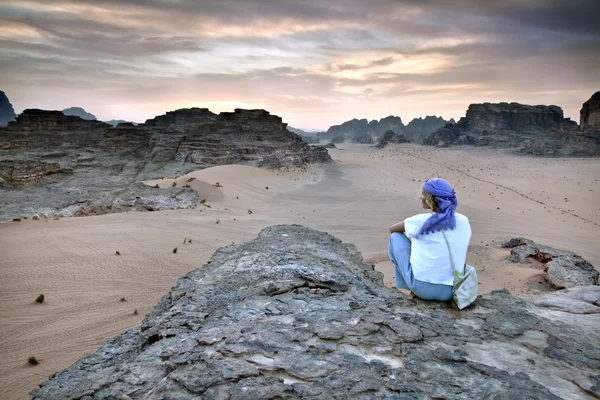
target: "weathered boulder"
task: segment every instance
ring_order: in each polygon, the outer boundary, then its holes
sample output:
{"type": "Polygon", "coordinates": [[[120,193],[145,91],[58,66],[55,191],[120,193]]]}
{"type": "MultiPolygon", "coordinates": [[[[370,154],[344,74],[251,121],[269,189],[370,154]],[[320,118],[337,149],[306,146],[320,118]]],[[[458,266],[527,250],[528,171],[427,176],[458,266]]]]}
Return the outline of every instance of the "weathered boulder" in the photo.
{"type": "Polygon", "coordinates": [[[545,156],[595,156],[600,155],[600,135],[587,135],[581,134],[576,123],[564,117],[562,109],[555,105],[548,106],[540,105],[536,106],[524,105],[516,103],[485,103],[470,105],[465,116],[453,125],[448,124],[432,133],[422,140],[425,145],[444,146],[456,144],[482,146],[490,146],[500,148],[518,148],[516,152],[545,156]]]}
{"type": "Polygon", "coordinates": [[[582,109],[580,111],[580,127],[582,131],[596,132],[600,132],[600,90],[599,92],[594,93],[591,98],[582,105],[582,109]]]}
{"type": "MultiPolygon", "coordinates": [[[[101,198],[104,206],[93,209],[114,212],[124,208],[113,206],[128,189],[139,188],[140,181],[168,176],[179,176],[194,170],[220,165],[238,164],[269,168],[296,167],[311,163],[332,161],[325,148],[318,146],[310,146],[297,135],[289,132],[280,118],[262,110],[236,110],[230,113],[213,114],[207,109],[193,108],[173,111],[149,120],[144,124],[121,123],[114,127],[99,121],[85,120],[75,116],[66,116],[60,111],[26,110],[13,122],[0,130],[0,175],[8,185],[0,195],[5,201],[0,206],[0,219],[9,219],[15,216],[37,214],[42,207],[45,214],[60,213],[67,207],[81,209],[80,204],[87,202],[94,203],[101,198]],[[13,189],[28,186],[22,190],[13,189]]],[[[191,203],[184,201],[178,204],[166,196],[159,204],[172,204],[176,207],[191,203]]]]}
{"type": "Polygon", "coordinates": [[[34,399],[267,399],[280,398],[291,399],[418,399],[445,398],[458,399],[582,399],[600,395],[598,372],[600,365],[600,314],[572,313],[535,305],[529,297],[517,298],[502,290],[479,298],[476,305],[459,312],[442,303],[409,299],[398,291],[384,286],[381,274],[365,263],[356,248],[329,235],[295,225],[268,227],[253,241],[217,250],[207,265],[184,276],[139,326],[109,341],[96,352],[54,376],[31,393],[34,399]]]}
{"type": "Polygon", "coordinates": [[[335,143],[330,142],[330,143],[325,144],[323,147],[327,149],[337,148],[337,145],[336,147],[335,143]]]}
{"type": "Polygon", "coordinates": [[[441,117],[437,117],[435,116],[427,116],[424,118],[416,118],[410,121],[408,125],[404,128],[404,133],[410,142],[415,143],[422,143],[423,139],[433,132],[443,127],[447,124],[455,124],[454,118],[447,121],[441,117]]]}
{"type": "Polygon", "coordinates": [[[543,264],[546,273],[545,278],[554,289],[559,289],[570,288],[578,286],[598,285],[600,273],[593,267],[593,265],[581,257],[571,252],[562,250],[558,250],[551,247],[538,244],[528,239],[522,238],[513,238],[502,244],[502,247],[511,249],[511,255],[510,260],[514,262],[530,262],[531,258],[543,264]]]}
{"type": "Polygon", "coordinates": [[[393,131],[390,130],[385,133],[381,138],[379,142],[375,147],[378,148],[383,148],[389,143],[394,143],[398,144],[403,143],[408,143],[410,142],[406,137],[404,134],[398,134],[393,131]]]}
{"type": "Polygon", "coordinates": [[[5,93],[2,91],[0,91],[0,127],[5,126],[10,122],[15,120],[16,116],[13,107],[5,93]]]}
{"type": "Polygon", "coordinates": [[[97,120],[97,118],[92,114],[80,107],[71,107],[63,110],[62,109],[62,113],[66,116],[76,116],[82,119],[87,120],[97,120]]]}
{"type": "Polygon", "coordinates": [[[362,135],[354,139],[355,144],[356,143],[363,144],[372,144],[373,142],[373,137],[369,134],[364,134],[366,135],[362,135]]]}

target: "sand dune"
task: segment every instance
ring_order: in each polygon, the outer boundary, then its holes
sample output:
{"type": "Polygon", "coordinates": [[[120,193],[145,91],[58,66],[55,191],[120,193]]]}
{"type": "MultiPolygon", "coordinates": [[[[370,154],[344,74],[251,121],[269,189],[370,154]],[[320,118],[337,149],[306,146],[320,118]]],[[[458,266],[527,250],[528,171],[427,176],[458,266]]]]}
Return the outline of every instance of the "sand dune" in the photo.
{"type": "Polygon", "coordinates": [[[191,185],[207,203],[192,210],[116,214],[92,217],[0,224],[0,353],[4,362],[0,368],[0,386],[4,399],[27,399],[26,393],[50,375],[96,349],[109,338],[140,323],[141,319],[174,284],[177,278],[205,263],[218,247],[252,239],[266,226],[283,223],[297,223],[325,231],[358,246],[365,258],[386,273],[385,283],[391,285],[394,277],[387,256],[388,226],[421,210],[418,198],[422,180],[434,176],[446,178],[455,186],[459,199],[459,210],[470,218],[474,233],[468,259],[479,271],[482,293],[504,287],[516,293],[534,293],[545,288],[539,281],[543,271],[536,265],[516,265],[504,260],[508,252],[497,245],[504,237],[525,236],[541,243],[576,252],[598,267],[600,263],[597,241],[600,230],[600,159],[546,159],[514,156],[491,150],[436,149],[410,145],[397,145],[381,150],[363,145],[345,144],[329,152],[337,163],[302,170],[270,171],[242,166],[223,166],[195,172],[180,177],[146,182],[164,187],[191,185]],[[28,355],[34,355],[41,361],[37,367],[27,366],[28,355]],[[40,292],[47,296],[44,304],[33,303],[40,292]],[[193,242],[183,244],[185,238],[193,242]]]}

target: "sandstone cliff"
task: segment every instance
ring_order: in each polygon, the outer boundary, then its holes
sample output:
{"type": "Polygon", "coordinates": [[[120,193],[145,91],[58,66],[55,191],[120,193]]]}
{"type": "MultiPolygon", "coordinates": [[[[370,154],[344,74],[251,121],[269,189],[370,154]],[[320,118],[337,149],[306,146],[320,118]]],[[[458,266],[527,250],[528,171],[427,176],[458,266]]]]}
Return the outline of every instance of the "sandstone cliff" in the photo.
{"type": "Polygon", "coordinates": [[[263,110],[236,110],[230,113],[215,114],[205,109],[193,108],[169,112],[136,126],[130,123],[122,123],[114,127],[102,122],[86,120],[73,116],[65,116],[59,111],[25,110],[16,120],[0,130],[0,176],[5,182],[0,195],[6,201],[0,204],[0,219],[34,214],[49,215],[82,215],[131,209],[154,209],[175,204],[182,195],[181,206],[194,206],[194,201],[186,190],[155,189],[156,207],[147,203],[137,208],[138,201],[130,202],[132,188],[142,192],[136,197],[148,198],[147,189],[141,189],[138,183],[143,180],[184,174],[193,170],[219,165],[240,164],[272,168],[287,166],[299,166],[314,162],[331,162],[327,150],[320,146],[310,147],[298,136],[287,131],[282,119],[263,110]]]}
{"type": "Polygon", "coordinates": [[[13,108],[8,98],[3,91],[0,91],[0,127],[5,126],[10,122],[15,120],[16,116],[13,108]]]}
{"type": "Polygon", "coordinates": [[[452,119],[446,121],[441,117],[431,116],[427,116],[424,118],[416,118],[410,121],[408,125],[404,128],[404,133],[411,143],[422,143],[423,139],[436,130],[441,128],[447,124],[453,124],[456,122],[452,119]]]}
{"type": "Polygon", "coordinates": [[[496,103],[470,104],[465,116],[454,125],[448,124],[432,133],[423,140],[423,144],[443,146],[456,144],[461,145],[489,146],[505,148],[519,148],[518,152],[547,156],[591,156],[600,155],[600,139],[580,134],[577,124],[564,116],[561,108],[557,106],[533,106],[514,103],[496,103]]]}
{"type": "Polygon", "coordinates": [[[329,140],[339,136],[341,136],[346,140],[352,141],[361,136],[369,134],[375,137],[379,137],[389,130],[399,133],[403,132],[404,126],[400,117],[394,116],[389,116],[378,120],[373,120],[369,122],[365,119],[355,119],[342,123],[344,124],[331,126],[326,132],[320,132],[317,134],[320,139],[329,140]]]}
{"type": "Polygon", "coordinates": [[[96,352],[54,376],[31,393],[34,399],[245,399],[509,399],[584,399],[600,397],[600,331],[600,286],[579,286],[537,298],[513,297],[505,290],[478,297],[476,304],[460,312],[443,303],[410,299],[397,290],[383,286],[382,274],[365,264],[356,248],[329,235],[295,225],[268,227],[253,241],[219,249],[208,264],[182,277],[139,326],[109,341],[96,352]]]}
{"type": "Polygon", "coordinates": [[[582,131],[596,132],[600,133],[600,90],[599,92],[594,93],[590,99],[583,104],[580,113],[580,127],[582,131]]]}

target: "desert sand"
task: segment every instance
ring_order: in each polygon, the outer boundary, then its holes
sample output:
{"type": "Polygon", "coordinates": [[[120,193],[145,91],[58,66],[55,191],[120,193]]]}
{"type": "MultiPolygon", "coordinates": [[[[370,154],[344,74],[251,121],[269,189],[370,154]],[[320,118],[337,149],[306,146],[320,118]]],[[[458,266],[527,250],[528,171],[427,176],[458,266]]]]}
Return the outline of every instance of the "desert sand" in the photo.
{"type": "Polygon", "coordinates": [[[191,210],[114,214],[101,216],[13,222],[0,225],[0,354],[3,361],[0,367],[0,389],[2,399],[28,399],[27,392],[56,372],[95,350],[108,339],[138,324],[181,275],[203,265],[217,248],[255,238],[260,230],[270,225],[296,223],[328,232],[358,247],[365,259],[384,272],[386,285],[393,285],[393,271],[387,257],[388,226],[421,211],[419,197],[422,180],[431,177],[442,177],[453,183],[458,195],[459,211],[470,218],[473,234],[468,260],[479,272],[481,294],[503,287],[516,294],[534,294],[546,289],[542,281],[543,270],[537,265],[512,264],[505,259],[508,252],[497,245],[505,238],[523,236],[544,244],[575,252],[599,267],[598,238],[600,231],[600,159],[548,159],[517,156],[490,149],[432,148],[413,145],[391,145],[382,150],[365,145],[343,144],[329,151],[336,164],[309,167],[301,170],[271,171],[242,166],[226,166],[197,171],[182,177],[149,182],[164,187],[190,185],[198,190],[205,204],[191,210]],[[32,355],[38,358],[40,365],[29,366],[26,359],[32,355]],[[47,299],[43,304],[34,303],[34,299],[42,292],[47,299]]]}

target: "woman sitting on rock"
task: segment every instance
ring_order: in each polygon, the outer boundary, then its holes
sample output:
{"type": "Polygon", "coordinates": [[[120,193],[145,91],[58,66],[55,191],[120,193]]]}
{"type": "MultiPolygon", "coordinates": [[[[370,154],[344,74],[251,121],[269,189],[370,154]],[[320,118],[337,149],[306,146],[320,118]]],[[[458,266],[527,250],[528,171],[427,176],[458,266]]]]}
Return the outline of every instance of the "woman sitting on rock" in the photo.
{"type": "Polygon", "coordinates": [[[448,182],[442,179],[435,178],[424,181],[420,198],[423,208],[433,212],[415,215],[389,227],[391,234],[388,251],[390,259],[395,267],[396,287],[411,290],[417,297],[426,300],[450,301],[452,297],[454,274],[451,257],[458,271],[462,274],[466,260],[467,251],[472,233],[468,218],[456,212],[457,200],[454,190],[448,182]]]}

